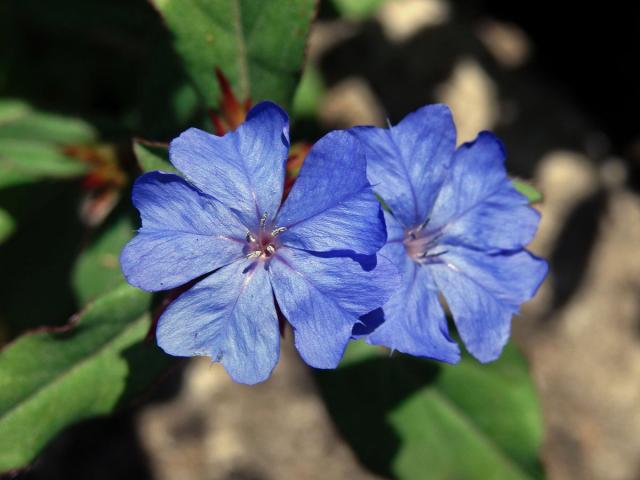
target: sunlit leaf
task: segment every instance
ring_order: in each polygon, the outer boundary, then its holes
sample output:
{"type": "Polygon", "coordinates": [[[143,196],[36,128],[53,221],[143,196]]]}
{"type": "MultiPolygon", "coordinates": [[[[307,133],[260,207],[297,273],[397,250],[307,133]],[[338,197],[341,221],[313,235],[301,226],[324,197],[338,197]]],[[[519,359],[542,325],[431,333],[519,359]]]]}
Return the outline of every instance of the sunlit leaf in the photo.
{"type": "Polygon", "coordinates": [[[541,193],[534,187],[532,185],[521,180],[513,179],[512,182],[515,188],[522,194],[526,196],[530,203],[536,203],[541,201],[543,197],[541,193]]]}
{"type": "Polygon", "coordinates": [[[39,180],[55,178],[71,178],[76,177],[87,171],[87,166],[76,159],[65,155],[53,145],[41,142],[24,141],[11,139],[0,139],[0,188],[28,183],[39,180]]]}
{"type": "Polygon", "coordinates": [[[126,243],[135,233],[135,226],[131,216],[127,212],[117,214],[111,219],[98,231],[90,244],[81,253],[78,257],[72,273],[72,284],[75,295],[81,306],[101,295],[110,291],[124,283],[124,278],[121,272],[119,261],[119,254],[126,243]]]}
{"type": "Polygon", "coordinates": [[[218,106],[220,93],[214,74],[214,68],[219,67],[230,81],[238,97],[243,100],[250,98],[255,102],[266,99],[270,99],[287,107],[291,101],[302,67],[305,45],[310,23],[315,10],[315,0],[272,0],[266,1],[240,0],[152,0],[175,38],[175,47],[183,59],[188,73],[209,107],[218,106]]]}
{"type": "Polygon", "coordinates": [[[135,139],[133,144],[134,152],[140,168],[143,172],[155,171],[156,170],[175,173],[177,171],[169,161],[168,156],[168,146],[142,140],[138,139],[135,139]]]}
{"type": "Polygon", "coordinates": [[[76,324],[57,331],[42,331],[24,335],[0,352],[0,472],[22,467],[30,463],[51,438],[71,423],[90,417],[110,413],[120,404],[149,384],[166,365],[166,359],[154,344],[143,341],[150,325],[148,311],[150,295],[128,286],[123,286],[97,301],[77,317],[76,324]]]}
{"type": "Polygon", "coordinates": [[[97,136],[95,129],[90,125],[82,120],[57,114],[37,111],[24,102],[17,100],[5,99],[0,101],[0,139],[7,139],[49,142],[59,145],[82,144],[94,141],[97,136]]]}
{"type": "Polygon", "coordinates": [[[325,85],[321,74],[315,66],[308,66],[304,72],[294,96],[292,108],[292,112],[295,117],[311,117],[316,114],[325,91],[325,85]]]}
{"type": "Polygon", "coordinates": [[[352,19],[364,19],[371,16],[383,2],[385,0],[332,0],[335,7],[342,16],[352,19]]]}
{"type": "Polygon", "coordinates": [[[380,349],[358,342],[350,346],[342,366],[337,371],[318,372],[320,386],[334,420],[363,463],[376,473],[404,480],[461,478],[467,480],[506,479],[536,479],[542,476],[538,455],[542,432],[542,424],[536,395],[525,362],[514,346],[508,346],[500,360],[485,366],[466,356],[458,365],[441,365],[395,353],[391,357],[380,349]]]}
{"type": "Polygon", "coordinates": [[[87,171],[87,166],[78,159],[65,154],[62,146],[86,144],[96,140],[97,135],[95,129],[85,122],[75,118],[49,113],[37,111],[25,102],[9,99],[0,99],[0,188],[25,184],[47,179],[68,178],[79,176],[87,171]]]}

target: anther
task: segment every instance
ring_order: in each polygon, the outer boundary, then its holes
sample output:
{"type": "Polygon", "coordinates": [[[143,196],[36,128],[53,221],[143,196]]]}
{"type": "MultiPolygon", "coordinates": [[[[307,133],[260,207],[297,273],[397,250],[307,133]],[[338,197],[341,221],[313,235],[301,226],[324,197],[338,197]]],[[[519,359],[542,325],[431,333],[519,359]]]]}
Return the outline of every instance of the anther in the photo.
{"type": "Polygon", "coordinates": [[[275,237],[281,233],[282,233],[287,230],[287,227],[277,227],[271,232],[271,236],[274,237],[275,237]]]}
{"type": "Polygon", "coordinates": [[[256,239],[253,234],[249,231],[247,231],[246,236],[246,241],[250,243],[252,243],[256,241],[256,239]]]}
{"type": "Polygon", "coordinates": [[[275,251],[275,247],[273,245],[269,244],[266,248],[265,250],[268,255],[271,256],[275,251]]]}
{"type": "Polygon", "coordinates": [[[248,259],[252,259],[260,257],[262,254],[263,253],[259,250],[255,250],[257,251],[253,251],[246,255],[247,260],[248,259]]]}

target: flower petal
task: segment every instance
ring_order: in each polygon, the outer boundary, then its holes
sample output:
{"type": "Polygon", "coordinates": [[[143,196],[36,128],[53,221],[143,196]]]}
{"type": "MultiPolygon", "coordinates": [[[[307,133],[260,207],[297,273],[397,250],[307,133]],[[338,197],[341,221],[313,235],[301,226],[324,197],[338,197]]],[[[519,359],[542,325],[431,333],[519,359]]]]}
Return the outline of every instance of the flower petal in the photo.
{"type": "Polygon", "coordinates": [[[533,297],[547,273],[547,263],[523,250],[516,253],[490,255],[480,252],[458,247],[450,247],[448,252],[441,257],[443,263],[431,264],[429,268],[437,285],[442,291],[451,311],[460,335],[467,348],[478,360],[485,362],[496,360],[508,340],[512,315],[518,312],[520,304],[533,297]]]}
{"type": "Polygon", "coordinates": [[[446,176],[454,154],[456,139],[455,127],[449,108],[444,105],[429,105],[409,114],[397,125],[388,129],[382,129],[374,127],[358,127],[348,130],[364,144],[367,158],[367,173],[375,192],[381,196],[399,221],[406,227],[414,226],[422,223],[430,213],[438,192],[446,176]]]}
{"type": "Polygon", "coordinates": [[[289,229],[280,236],[283,243],[293,247],[315,251],[349,250],[359,254],[375,254],[386,242],[386,234],[380,205],[372,191],[366,176],[366,161],[358,141],[346,132],[335,131],[326,135],[315,144],[306,158],[296,181],[276,220],[277,225],[289,229]]]}
{"type": "Polygon", "coordinates": [[[278,106],[270,102],[262,102],[251,109],[245,122],[235,131],[219,137],[194,128],[188,129],[170,143],[170,161],[185,175],[188,180],[204,192],[214,197],[227,207],[236,211],[246,226],[251,229],[256,227],[263,214],[275,215],[282,198],[284,179],[284,166],[287,158],[289,145],[289,124],[287,114],[278,106]]]}
{"type": "Polygon", "coordinates": [[[279,306],[294,330],[295,345],[306,363],[317,368],[336,368],[351,336],[352,329],[359,317],[383,305],[397,286],[397,271],[390,262],[381,256],[362,257],[359,262],[350,257],[331,257],[325,254],[314,254],[297,249],[281,248],[271,262],[269,270],[275,295],[279,306]]]}
{"type": "MultiPolygon", "coordinates": [[[[405,247],[400,241],[390,241],[379,253],[390,259],[399,269],[401,276],[400,286],[384,306],[384,322],[366,337],[367,343],[383,346],[409,354],[451,363],[456,363],[460,358],[459,348],[449,335],[446,317],[438,299],[438,290],[427,268],[416,263],[407,255],[405,247]]],[[[402,228],[396,220],[387,216],[387,222],[390,238],[402,228]]]]}
{"type": "Polygon", "coordinates": [[[158,291],[176,287],[226,264],[242,256],[244,228],[233,214],[214,200],[202,194],[177,175],[155,172],[150,172],[138,178],[133,187],[132,199],[141,216],[142,226],[138,233],[124,248],[120,257],[121,268],[125,277],[130,284],[147,291],[158,291]]]}
{"type": "MultiPolygon", "coordinates": [[[[400,243],[404,241],[405,235],[405,229],[399,221],[388,211],[384,211],[384,215],[387,231],[387,243],[400,243]]],[[[395,261],[395,257],[391,260],[395,261]]]]}
{"type": "Polygon", "coordinates": [[[508,177],[504,166],[505,154],[502,144],[494,135],[488,132],[481,132],[475,141],[462,145],[456,152],[451,171],[439,195],[430,218],[429,229],[442,229],[443,237],[441,241],[455,245],[464,245],[472,248],[492,251],[520,249],[531,241],[535,234],[539,220],[539,213],[529,206],[525,196],[516,191],[508,177]]]}
{"type": "Polygon", "coordinates": [[[261,263],[252,263],[242,260],[222,268],[198,283],[170,305],[160,318],[156,334],[159,346],[167,353],[178,356],[206,355],[222,363],[228,373],[236,382],[254,384],[267,379],[277,362],[279,355],[279,326],[268,274],[261,263]]]}

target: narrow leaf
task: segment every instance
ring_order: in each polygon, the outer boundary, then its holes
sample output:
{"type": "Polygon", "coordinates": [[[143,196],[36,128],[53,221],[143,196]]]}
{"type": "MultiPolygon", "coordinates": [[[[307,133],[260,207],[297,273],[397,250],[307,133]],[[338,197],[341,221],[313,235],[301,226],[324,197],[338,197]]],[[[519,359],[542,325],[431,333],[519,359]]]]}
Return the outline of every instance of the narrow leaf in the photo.
{"type": "Polygon", "coordinates": [[[536,203],[541,201],[543,197],[541,192],[540,192],[534,187],[530,184],[526,182],[521,180],[513,179],[512,182],[515,188],[529,200],[529,203],[536,203]]]}
{"type": "Polygon", "coordinates": [[[76,159],[64,155],[56,146],[42,142],[7,139],[0,139],[0,188],[28,183],[49,178],[69,178],[79,176],[87,170],[86,166],[76,159]]]}
{"type": "Polygon", "coordinates": [[[79,144],[85,144],[96,140],[97,134],[94,128],[87,123],[79,119],[51,113],[37,111],[23,101],[8,99],[0,99],[0,139],[8,139],[50,142],[58,145],[79,144]]]}

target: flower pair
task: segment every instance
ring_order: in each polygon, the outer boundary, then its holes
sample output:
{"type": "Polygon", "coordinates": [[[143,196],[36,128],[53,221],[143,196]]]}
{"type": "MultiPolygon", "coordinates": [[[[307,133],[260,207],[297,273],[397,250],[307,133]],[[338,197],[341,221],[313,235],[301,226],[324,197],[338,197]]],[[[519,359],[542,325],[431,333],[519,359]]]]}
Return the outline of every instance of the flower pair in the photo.
{"type": "Polygon", "coordinates": [[[288,115],[273,103],[263,102],[254,107],[236,131],[219,137],[191,128],[170,143],[170,160],[183,176],[159,172],[146,173],[135,182],[132,201],[141,214],[142,227],[121,253],[121,265],[128,283],[148,291],[170,290],[198,278],[198,282],[169,305],[160,318],[156,332],[159,345],[169,354],[180,356],[206,355],[221,363],[235,381],[254,384],[268,378],[279,357],[279,314],[292,326],[295,345],[305,362],[316,368],[336,368],[350,339],[358,338],[413,354],[455,363],[459,357],[458,346],[451,340],[436,291],[443,290],[465,344],[483,362],[497,357],[507,339],[511,315],[532,295],[546,273],[546,264],[523,250],[536,230],[538,216],[513,188],[504,173],[502,148],[491,134],[482,133],[476,142],[455,150],[455,129],[446,106],[426,106],[389,130],[366,127],[329,133],[313,146],[286,200],[282,202],[285,164],[289,147],[288,115]],[[381,196],[391,211],[384,213],[373,192],[381,196]]]}

